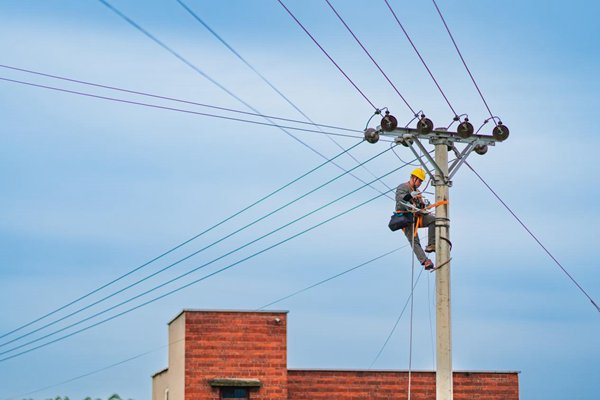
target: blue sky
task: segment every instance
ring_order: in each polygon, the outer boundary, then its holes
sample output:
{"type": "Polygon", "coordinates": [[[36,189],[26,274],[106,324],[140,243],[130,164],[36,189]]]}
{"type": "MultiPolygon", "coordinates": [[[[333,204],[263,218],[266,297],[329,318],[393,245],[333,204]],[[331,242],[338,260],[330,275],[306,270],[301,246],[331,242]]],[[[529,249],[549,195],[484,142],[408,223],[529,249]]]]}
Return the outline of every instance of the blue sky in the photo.
{"type": "MultiPolygon", "coordinates": [[[[324,160],[277,129],[95,99],[0,81],[1,150],[0,164],[1,198],[0,332],[7,332],[65,304],[162,253],[318,165],[324,160]]],[[[600,104],[598,6],[585,2],[454,1],[438,2],[493,112],[511,128],[510,139],[469,160],[596,301],[600,294],[600,276],[592,253],[599,243],[594,229],[600,224],[595,149],[600,145],[592,117],[600,104]]],[[[451,193],[453,257],[452,272],[454,368],[460,370],[519,370],[522,399],[596,398],[600,353],[598,312],[467,168],[458,171],[451,193]]],[[[101,326],[0,364],[0,398],[5,399],[73,378],[167,344],[166,323],[183,308],[253,309],[405,244],[405,239],[385,227],[394,202],[383,197],[355,211],[201,283],[101,326]]],[[[4,1],[0,2],[0,64],[225,107],[244,109],[240,104],[95,1],[4,1]]],[[[395,321],[410,291],[411,256],[406,249],[274,306],[289,311],[289,367],[367,369],[395,321]]],[[[189,2],[190,7],[315,121],[361,130],[373,111],[275,1],[189,2]]],[[[112,1],[114,5],[227,88],[265,114],[297,119],[302,118],[174,1],[112,1]]],[[[453,115],[382,2],[338,1],[333,3],[410,103],[425,112],[439,126],[448,124],[453,115]]],[[[396,11],[454,107],[478,126],[488,115],[430,2],[392,2],[396,11]]],[[[289,7],[378,108],[387,105],[403,124],[412,116],[323,1],[287,1],[289,7]]],[[[114,392],[136,400],[150,398],[150,375],[166,366],[166,349],[160,349],[126,364],[27,397],[106,397],[114,392]]],[[[270,218],[110,301],[109,306],[192,269],[362,185],[348,175],[270,218]]],[[[252,210],[131,277],[130,282],[204,246],[340,174],[330,164],[252,210]]],[[[375,196],[375,191],[366,189],[189,277],[184,283],[225,266],[375,196]]],[[[433,293],[434,275],[423,275],[415,291],[413,368],[433,369],[428,294],[433,293]]],[[[406,315],[374,368],[408,368],[408,319],[406,315]]],[[[0,68],[0,77],[169,106],[174,104],[91,88],[0,68]]],[[[329,158],[341,150],[322,134],[293,132],[329,158]]],[[[389,151],[368,165],[379,176],[400,165],[389,151]]],[[[388,148],[382,143],[360,145],[352,153],[363,161],[388,148]]],[[[384,180],[392,187],[408,178],[404,168],[384,180]]],[[[100,305],[54,327],[61,327],[103,309],[100,305]]],[[[354,138],[335,138],[344,149],[358,143],[354,138]]],[[[338,161],[347,169],[357,164],[345,156],[338,161]]],[[[355,171],[363,179],[373,179],[363,169],[355,171]]],[[[411,153],[401,147],[399,155],[408,160],[411,153]]],[[[24,341],[0,347],[0,353],[24,341]]],[[[202,112],[206,109],[174,105],[202,112]]]]}

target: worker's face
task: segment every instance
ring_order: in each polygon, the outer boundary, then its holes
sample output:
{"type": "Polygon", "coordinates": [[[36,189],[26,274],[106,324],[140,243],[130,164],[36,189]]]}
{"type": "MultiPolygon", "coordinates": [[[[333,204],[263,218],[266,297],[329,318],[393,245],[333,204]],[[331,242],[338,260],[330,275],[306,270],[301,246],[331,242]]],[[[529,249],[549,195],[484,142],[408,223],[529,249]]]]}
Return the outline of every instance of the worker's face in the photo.
{"type": "Polygon", "coordinates": [[[413,175],[411,177],[412,185],[415,189],[419,187],[420,187],[423,181],[417,177],[413,175]]]}

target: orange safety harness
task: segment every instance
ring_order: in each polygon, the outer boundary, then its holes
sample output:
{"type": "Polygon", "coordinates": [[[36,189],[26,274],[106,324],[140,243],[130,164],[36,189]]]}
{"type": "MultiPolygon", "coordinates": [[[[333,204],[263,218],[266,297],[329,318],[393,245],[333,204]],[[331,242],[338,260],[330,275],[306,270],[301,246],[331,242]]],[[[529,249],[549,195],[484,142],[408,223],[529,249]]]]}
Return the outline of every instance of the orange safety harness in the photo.
{"type": "MultiPolygon", "coordinates": [[[[405,213],[407,212],[414,213],[416,217],[415,219],[414,226],[414,230],[413,234],[416,238],[418,230],[418,229],[423,226],[423,218],[422,214],[419,214],[419,211],[407,210],[404,210],[400,211],[395,211],[398,213],[405,213]]],[[[437,207],[445,204],[449,204],[447,200],[443,200],[429,205],[425,207],[425,209],[429,209],[437,207]]],[[[402,229],[405,231],[406,227],[402,229]]]]}

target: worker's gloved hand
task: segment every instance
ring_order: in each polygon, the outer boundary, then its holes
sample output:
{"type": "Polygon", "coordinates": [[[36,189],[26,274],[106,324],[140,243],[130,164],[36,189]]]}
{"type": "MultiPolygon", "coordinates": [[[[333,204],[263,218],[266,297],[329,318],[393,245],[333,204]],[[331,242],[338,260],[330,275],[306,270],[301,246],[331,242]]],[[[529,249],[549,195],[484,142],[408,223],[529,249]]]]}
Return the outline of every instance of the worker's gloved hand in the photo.
{"type": "Polygon", "coordinates": [[[421,193],[418,191],[414,191],[410,193],[411,197],[414,198],[421,196],[421,193]]]}

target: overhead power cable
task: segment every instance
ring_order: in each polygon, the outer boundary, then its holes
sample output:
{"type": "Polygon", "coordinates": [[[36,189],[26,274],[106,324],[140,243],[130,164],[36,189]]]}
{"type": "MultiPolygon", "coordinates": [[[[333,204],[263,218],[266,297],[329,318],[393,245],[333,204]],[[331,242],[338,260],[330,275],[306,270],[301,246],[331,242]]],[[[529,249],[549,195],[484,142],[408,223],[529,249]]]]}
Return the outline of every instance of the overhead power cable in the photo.
{"type": "Polygon", "coordinates": [[[432,0],[435,7],[448,33],[461,60],[471,79],[483,102],[489,113],[492,120],[497,123],[491,110],[472,74],[466,63],[466,62],[447,24],[435,0],[432,0]]]}
{"type": "Polygon", "coordinates": [[[439,84],[425,61],[416,47],[410,36],[406,30],[393,9],[389,3],[388,0],[384,0],[388,8],[406,37],[424,66],[446,102],[453,113],[455,118],[459,116],[451,104],[446,95],[439,84]]]}
{"type": "Polygon", "coordinates": [[[37,393],[69,383],[88,377],[138,359],[163,349],[168,347],[172,344],[183,341],[185,339],[179,339],[168,344],[144,352],[106,366],[62,381],[57,383],[51,384],[25,393],[9,396],[3,400],[23,399],[26,395],[27,396],[37,393]]]}
{"type": "MultiPolygon", "coordinates": [[[[298,237],[359,208],[385,195],[381,193],[348,209],[312,226],[271,245],[244,258],[186,284],[171,290],[165,293],[138,305],[95,323],[60,337],[20,352],[0,358],[0,363],[28,353],[65,339],[121,316],[175,293],[236,266],[242,263],[298,237]]],[[[54,332],[36,340],[26,344],[28,345],[44,339],[96,317],[155,290],[166,285],[207,265],[207,263],[192,270],[156,287],[98,313],[88,317],[83,320],[54,332]]],[[[368,186],[368,184],[365,184],[360,187],[316,209],[277,229],[279,230],[321,210],[322,209],[368,186]]],[[[397,171],[406,165],[394,169],[378,178],[381,179],[397,171]]],[[[16,348],[9,350],[9,352],[16,350],[16,348]]],[[[254,242],[261,239],[259,238],[252,241],[254,242]]],[[[227,254],[219,257],[224,258],[227,254]]],[[[21,348],[26,345],[22,345],[18,347],[21,348]]],[[[218,259],[209,262],[212,263],[218,259]]]]}
{"type": "Polygon", "coordinates": [[[600,311],[600,307],[566,269],[548,249],[542,243],[537,237],[503,200],[500,197],[482,177],[470,165],[466,160],[465,163],[468,167],[481,181],[490,191],[525,230],[538,244],[544,251],[564,273],[589,300],[599,313],[600,311]]]}
{"type": "Polygon", "coordinates": [[[313,36],[296,17],[286,6],[281,0],[277,0],[279,3],[310,38],[319,48],[336,67],[339,71],[351,84],[361,95],[373,108],[377,110],[377,108],[374,104],[364,93],[352,80],[344,71],[333,59],[329,54],[319,43],[313,36]]]}
{"type": "MultiPolygon", "coordinates": [[[[172,55],[199,74],[205,78],[252,111],[259,114],[263,114],[261,112],[235,94],[203,71],[198,67],[189,61],[177,52],[160,40],[112,5],[106,0],[97,0],[114,13],[172,55]]],[[[288,131],[284,127],[280,127],[281,130],[289,136],[321,157],[327,160],[327,157],[316,149],[300,139],[288,131]]],[[[363,183],[366,181],[353,174],[349,174],[354,178],[363,183]]],[[[334,161],[332,164],[343,170],[346,170],[334,161]]],[[[372,187],[375,190],[380,193],[385,193],[376,188],[372,187]]],[[[274,122],[265,117],[268,122],[272,123],[274,122]]]]}
{"type": "Polygon", "coordinates": [[[345,270],[339,273],[317,282],[278,299],[266,304],[261,307],[257,309],[258,311],[266,309],[266,308],[283,301],[314,288],[332,280],[368,265],[382,258],[383,258],[408,246],[407,244],[378,256],[360,264],[351,268],[345,270]]]}
{"type": "MultiPolygon", "coordinates": [[[[415,253],[413,250],[411,253],[411,271],[410,298],[410,306],[409,329],[409,342],[408,365],[408,400],[411,400],[412,388],[412,364],[413,342],[413,325],[414,303],[414,294],[415,282],[414,278],[415,262],[415,253]]],[[[413,233],[411,240],[411,249],[415,250],[414,249],[415,237],[417,236],[413,233]]],[[[418,229],[416,225],[413,229],[418,229]]],[[[419,271],[422,273],[423,270],[419,271]]]]}
{"type": "Polygon", "coordinates": [[[417,115],[415,111],[404,97],[397,88],[388,76],[383,70],[377,62],[372,56],[345,21],[334,7],[329,0],[326,0],[327,3],[332,10],[341,22],[367,55],[371,60],[387,81],[409,109],[414,116],[417,115]]]}
{"type": "MultiPolygon", "coordinates": [[[[212,260],[207,262],[168,281],[158,285],[126,300],[120,303],[86,318],[50,333],[4,351],[0,352],[0,356],[6,354],[40,341],[56,334],[64,331],[103,314],[174,282],[179,280],[249,246],[291,225],[347,197],[370,185],[365,184],[360,187],[330,202],[267,233],[212,260]]],[[[80,312],[85,310],[118,294],[183,261],[223,240],[227,237],[231,236],[231,234],[199,250],[156,272],[151,275],[140,280],[83,308],[45,326],[11,341],[23,338],[46,327],[50,326],[80,312]]],[[[377,179],[381,179],[405,166],[400,166],[377,179]]]]}
{"type": "Polygon", "coordinates": [[[234,213],[208,228],[148,261],[111,281],[76,299],[36,319],[0,336],[2,338],[22,330],[67,308],[91,296],[138,271],[191,242],[210,232],[221,225],[238,217],[247,211],[278,193],[321,168],[334,159],[353,149],[363,142],[361,141],[330,159],[320,164],[296,178],[234,213]]]}
{"type": "MultiPolygon", "coordinates": [[[[213,105],[187,100],[128,89],[86,81],[41,72],[7,65],[0,64],[0,68],[2,68],[50,78],[80,84],[85,85],[137,95],[186,104],[246,115],[256,116],[276,120],[325,128],[358,133],[364,133],[360,130],[347,128],[331,125],[317,123],[311,120],[306,121],[261,114],[213,105]]],[[[293,129],[289,127],[287,129],[293,129]]]]}
{"type": "Polygon", "coordinates": [[[436,362],[435,348],[434,339],[433,329],[431,307],[432,299],[430,287],[430,275],[428,275],[427,284],[427,291],[428,305],[427,303],[429,322],[429,327],[431,343],[432,363],[432,370],[435,370],[436,362]]]}
{"type": "Polygon", "coordinates": [[[358,140],[360,137],[352,135],[330,132],[325,132],[321,130],[302,128],[282,125],[274,123],[269,123],[238,118],[195,111],[147,103],[104,96],[85,92],[77,91],[56,87],[29,82],[0,77],[0,80],[24,85],[77,95],[105,100],[153,108],[209,117],[239,122],[243,122],[258,125],[275,127],[281,129],[287,129],[315,133],[353,138],[358,140]]]}
{"type": "MultiPolygon", "coordinates": [[[[12,400],[18,398],[22,398],[48,389],[53,388],[105,371],[142,357],[170,346],[171,345],[180,342],[185,339],[178,339],[170,343],[144,352],[120,361],[78,376],[34,390],[24,393],[7,397],[3,400],[12,400]]],[[[256,310],[259,311],[285,300],[307,291],[313,288],[330,281],[368,265],[378,260],[396,252],[408,246],[408,244],[382,254],[361,264],[329,277],[314,284],[292,293],[284,297],[278,299],[256,310]]]]}
{"type": "Polygon", "coordinates": [[[421,269],[416,279],[412,288],[411,292],[407,298],[403,307],[393,326],[380,349],[375,357],[371,363],[368,369],[372,369],[373,366],[377,361],[383,352],[394,333],[403,315],[412,299],[413,293],[414,293],[414,289],[418,283],[421,276],[424,270],[421,269]]]}
{"type": "MultiPolygon", "coordinates": [[[[181,6],[185,10],[199,23],[205,28],[222,44],[244,64],[252,71],[281,98],[308,121],[313,125],[318,127],[310,117],[268,79],[248,61],[222,37],[212,28],[195,12],[184,2],[181,0],[176,0],[181,6]]],[[[343,148],[332,136],[327,136],[338,148],[343,149],[343,148]]],[[[367,167],[364,164],[363,167],[371,176],[376,177],[376,175],[367,167]]],[[[361,162],[349,152],[348,156],[354,160],[357,164],[361,162]]],[[[386,185],[387,189],[391,189],[390,187],[386,185]]]]}
{"type": "MultiPolygon", "coordinates": [[[[0,345],[1,348],[6,345],[22,339],[65,320],[109,299],[155,276],[199,254],[204,251],[245,230],[263,220],[286,208],[313,193],[319,190],[342,177],[352,170],[339,175],[281,206],[274,210],[256,219],[242,227],[237,229],[221,238],[162,268],[149,275],[138,280],[110,294],[64,316],[27,333],[17,337],[0,345]]],[[[203,266],[207,266],[256,242],[277,232],[279,230],[275,230],[267,234],[262,236],[258,239],[252,241],[245,245],[218,258],[203,266]]],[[[390,149],[383,151],[364,162],[369,162],[380,156],[390,149]]],[[[8,350],[0,353],[0,355],[4,354],[13,350],[8,350]]],[[[286,223],[281,229],[290,225],[286,223]]],[[[360,165],[353,168],[355,169],[360,167],[360,165]]]]}

